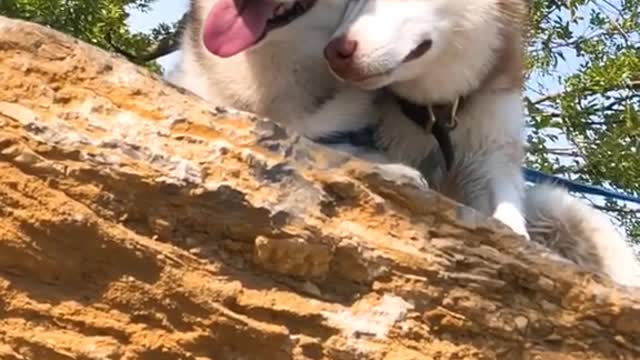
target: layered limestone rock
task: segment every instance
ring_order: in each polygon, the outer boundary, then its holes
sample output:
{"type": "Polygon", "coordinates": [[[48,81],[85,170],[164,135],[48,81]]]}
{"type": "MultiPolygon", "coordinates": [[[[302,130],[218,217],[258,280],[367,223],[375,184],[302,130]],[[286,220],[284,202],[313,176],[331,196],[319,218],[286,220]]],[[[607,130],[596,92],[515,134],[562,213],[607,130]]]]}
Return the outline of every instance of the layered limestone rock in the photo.
{"type": "Polygon", "coordinates": [[[313,144],[277,126],[247,114],[212,106],[121,59],[37,25],[0,18],[0,359],[340,359],[640,359],[640,292],[614,286],[609,280],[580,270],[519,239],[502,227],[438,195],[392,177],[373,166],[313,144]]]}

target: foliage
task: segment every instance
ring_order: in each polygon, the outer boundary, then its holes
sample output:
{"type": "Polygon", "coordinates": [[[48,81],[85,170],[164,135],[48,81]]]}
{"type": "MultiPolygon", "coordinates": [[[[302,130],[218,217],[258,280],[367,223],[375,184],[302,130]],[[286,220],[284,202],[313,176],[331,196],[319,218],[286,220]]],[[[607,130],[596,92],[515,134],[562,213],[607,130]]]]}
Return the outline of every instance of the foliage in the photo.
{"type": "MultiPolygon", "coordinates": [[[[40,23],[70,34],[77,38],[108,50],[120,52],[124,51],[128,54],[141,54],[152,48],[154,44],[174,31],[176,27],[165,24],[160,24],[149,33],[134,33],[130,31],[127,22],[131,10],[148,11],[155,0],[95,0],[91,1],[81,0],[0,0],[0,14],[7,16],[40,23]]],[[[158,64],[154,61],[137,60],[134,56],[128,56],[132,60],[145,65],[157,71],[161,70],[158,64]]]]}
{"type": "MultiPolygon", "coordinates": [[[[548,172],[607,187],[640,196],[640,0],[534,0],[531,14],[528,65],[527,109],[530,128],[528,165],[548,172]]],[[[154,59],[175,49],[177,24],[161,24],[148,34],[132,33],[125,22],[131,10],[148,11],[155,0],[0,0],[0,13],[49,25],[95,45],[124,54],[132,60],[160,70],[154,59]]],[[[640,243],[640,210],[626,204],[596,199],[596,206],[609,212],[623,225],[632,238],[640,243]]]]}
{"type": "MultiPolygon", "coordinates": [[[[531,129],[529,140],[530,148],[529,165],[553,173],[640,196],[640,0],[580,0],[574,1],[536,0],[532,9],[530,50],[529,54],[528,111],[531,129]]],[[[621,223],[636,242],[640,242],[640,209],[622,203],[597,201],[596,206],[609,212],[621,223]]]]}

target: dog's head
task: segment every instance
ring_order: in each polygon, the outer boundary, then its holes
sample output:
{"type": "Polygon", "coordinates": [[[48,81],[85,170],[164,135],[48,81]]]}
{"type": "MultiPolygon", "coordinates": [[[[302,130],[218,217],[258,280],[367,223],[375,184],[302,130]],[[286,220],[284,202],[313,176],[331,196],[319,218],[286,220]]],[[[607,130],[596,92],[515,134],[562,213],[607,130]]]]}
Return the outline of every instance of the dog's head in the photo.
{"type": "Polygon", "coordinates": [[[194,30],[192,35],[194,41],[201,42],[210,53],[216,56],[225,58],[275,42],[285,42],[293,46],[301,46],[306,38],[308,40],[316,34],[324,34],[325,40],[336,28],[345,7],[345,0],[191,0],[191,19],[194,30]]]}
{"type": "Polygon", "coordinates": [[[463,82],[474,82],[481,72],[487,72],[498,57],[505,40],[505,30],[513,25],[518,29],[527,8],[527,0],[349,0],[345,16],[323,52],[334,74],[339,78],[366,89],[375,89],[397,82],[409,81],[430,73],[427,78],[448,78],[452,82],[461,81],[456,87],[463,87],[463,82]]]}

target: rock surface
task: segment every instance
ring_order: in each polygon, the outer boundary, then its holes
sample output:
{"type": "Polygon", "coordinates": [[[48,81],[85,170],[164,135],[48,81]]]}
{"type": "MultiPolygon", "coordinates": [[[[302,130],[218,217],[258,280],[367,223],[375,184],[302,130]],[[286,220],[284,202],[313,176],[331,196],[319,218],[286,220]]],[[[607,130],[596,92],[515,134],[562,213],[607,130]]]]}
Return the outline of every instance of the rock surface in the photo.
{"type": "Polygon", "coordinates": [[[250,114],[215,108],[114,56],[37,25],[0,18],[0,359],[369,359],[400,360],[423,359],[640,359],[640,291],[615,287],[609,280],[579,270],[530,245],[498,225],[438,195],[391,178],[370,165],[320,147],[250,114]]]}

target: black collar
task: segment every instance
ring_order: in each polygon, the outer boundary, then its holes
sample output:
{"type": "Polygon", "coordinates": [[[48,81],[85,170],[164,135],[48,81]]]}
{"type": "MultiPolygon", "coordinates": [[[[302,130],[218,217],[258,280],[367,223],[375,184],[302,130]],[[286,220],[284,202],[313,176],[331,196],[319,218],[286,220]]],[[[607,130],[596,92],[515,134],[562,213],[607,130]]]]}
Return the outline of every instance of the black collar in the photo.
{"type": "Polygon", "coordinates": [[[463,106],[465,101],[465,97],[460,97],[452,103],[423,105],[417,104],[407,99],[396,94],[389,90],[388,91],[400,107],[404,115],[426,131],[432,133],[438,142],[441,151],[444,158],[447,171],[452,168],[455,157],[454,148],[450,137],[449,132],[457,127],[457,115],[463,106]]]}

